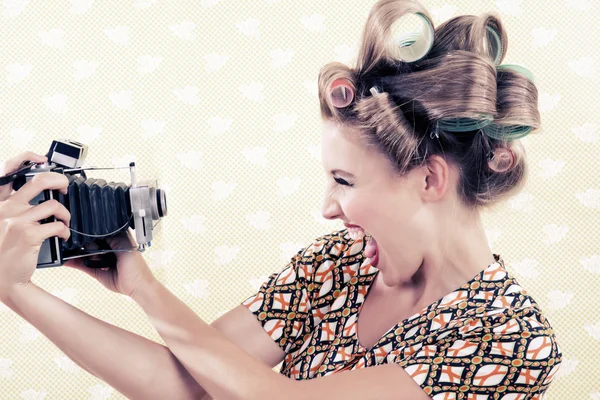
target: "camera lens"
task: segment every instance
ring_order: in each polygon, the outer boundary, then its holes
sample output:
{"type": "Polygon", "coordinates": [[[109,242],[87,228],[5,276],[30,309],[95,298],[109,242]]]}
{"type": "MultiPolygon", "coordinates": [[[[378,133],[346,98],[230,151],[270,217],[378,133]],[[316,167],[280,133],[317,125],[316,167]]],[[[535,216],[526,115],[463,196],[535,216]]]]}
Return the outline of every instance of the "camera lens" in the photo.
{"type": "Polygon", "coordinates": [[[150,187],[149,198],[152,215],[152,220],[158,220],[167,214],[167,210],[166,195],[164,190],[154,187],[150,187]]]}
{"type": "Polygon", "coordinates": [[[157,189],[156,195],[156,199],[158,211],[158,213],[161,218],[166,215],[167,215],[167,208],[166,195],[165,191],[161,189],[157,189]]]}

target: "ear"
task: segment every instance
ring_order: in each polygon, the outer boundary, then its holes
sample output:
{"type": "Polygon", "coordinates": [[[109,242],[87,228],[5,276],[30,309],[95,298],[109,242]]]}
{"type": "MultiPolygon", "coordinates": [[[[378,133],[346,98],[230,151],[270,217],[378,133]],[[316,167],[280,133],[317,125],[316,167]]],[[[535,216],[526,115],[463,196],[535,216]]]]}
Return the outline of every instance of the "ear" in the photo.
{"type": "Polygon", "coordinates": [[[450,164],[442,157],[438,155],[431,155],[423,168],[424,174],[424,180],[421,189],[424,200],[431,201],[436,201],[440,199],[445,195],[447,190],[451,187],[451,180],[452,172],[450,164]]]}

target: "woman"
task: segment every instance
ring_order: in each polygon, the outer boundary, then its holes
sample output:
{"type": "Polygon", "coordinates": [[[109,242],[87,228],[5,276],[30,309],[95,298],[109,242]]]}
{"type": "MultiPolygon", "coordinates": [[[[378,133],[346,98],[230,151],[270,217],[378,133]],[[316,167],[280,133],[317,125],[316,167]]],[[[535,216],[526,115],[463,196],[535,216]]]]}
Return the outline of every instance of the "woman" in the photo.
{"type": "MultiPolygon", "coordinates": [[[[0,299],[41,331],[74,361],[130,398],[306,399],[321,398],[393,399],[540,399],[560,366],[561,356],[552,328],[536,304],[507,271],[501,256],[490,251],[479,213],[520,190],[526,180],[526,162],[518,138],[538,127],[537,90],[526,70],[500,64],[506,52],[507,37],[497,16],[457,16],[434,30],[428,13],[417,1],[383,0],[374,5],[367,21],[356,68],[334,63],[324,67],[319,76],[319,94],[324,125],[322,143],[324,168],[331,180],[322,212],[326,218],[343,220],[348,228],[319,237],[295,255],[283,270],[272,274],[258,292],[209,326],[155,279],[139,252],[119,253],[116,270],[91,270],[73,261],[66,265],[89,273],[113,291],[131,296],[142,307],[166,343],[166,347],[98,320],[57,299],[30,282],[41,241],[50,236],[68,237],[69,213],[61,204],[48,202],[31,208],[27,202],[45,188],[67,189],[66,178],[54,173],[41,174],[12,195],[5,186],[0,194],[0,299]],[[426,26],[422,36],[403,36],[396,24],[412,14],[426,26]],[[40,226],[36,221],[54,214],[63,221],[40,226]],[[283,360],[280,375],[271,370],[283,360]]],[[[17,168],[23,160],[44,161],[43,157],[27,152],[6,163],[7,172],[17,168]]],[[[131,235],[109,239],[112,248],[134,245],[131,235]]]]}

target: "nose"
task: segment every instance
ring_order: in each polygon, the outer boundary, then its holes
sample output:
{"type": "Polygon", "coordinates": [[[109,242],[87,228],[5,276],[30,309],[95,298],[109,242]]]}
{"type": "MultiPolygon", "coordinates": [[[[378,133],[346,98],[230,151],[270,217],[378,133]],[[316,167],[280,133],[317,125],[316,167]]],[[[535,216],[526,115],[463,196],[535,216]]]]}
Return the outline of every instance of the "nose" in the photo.
{"type": "Polygon", "coordinates": [[[337,201],[328,194],[326,194],[324,200],[321,211],[323,218],[330,220],[334,220],[339,218],[340,212],[341,210],[337,201]]]}

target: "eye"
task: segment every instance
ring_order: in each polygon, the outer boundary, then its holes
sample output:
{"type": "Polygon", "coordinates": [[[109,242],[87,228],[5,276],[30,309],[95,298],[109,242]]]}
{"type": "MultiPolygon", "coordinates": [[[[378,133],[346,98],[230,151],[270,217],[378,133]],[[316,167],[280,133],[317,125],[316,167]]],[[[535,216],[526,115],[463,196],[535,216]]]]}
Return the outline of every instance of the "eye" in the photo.
{"type": "Polygon", "coordinates": [[[344,180],[340,178],[334,178],[335,181],[339,184],[345,186],[351,186],[349,187],[353,186],[344,180]]]}

